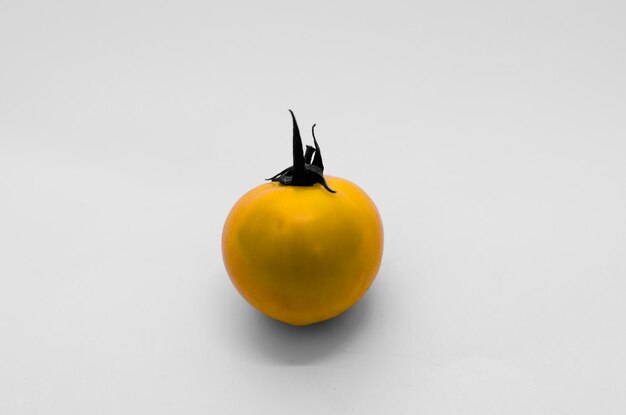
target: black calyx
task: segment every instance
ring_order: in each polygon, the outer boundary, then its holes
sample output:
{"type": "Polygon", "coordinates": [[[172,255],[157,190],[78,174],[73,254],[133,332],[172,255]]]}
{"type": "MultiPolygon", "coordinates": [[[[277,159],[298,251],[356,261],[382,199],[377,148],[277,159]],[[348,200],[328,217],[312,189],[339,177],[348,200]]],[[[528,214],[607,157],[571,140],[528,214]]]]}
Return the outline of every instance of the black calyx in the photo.
{"type": "Polygon", "coordinates": [[[317,183],[321,184],[328,192],[336,193],[333,189],[329,188],[324,178],[323,173],[324,168],[320,149],[314,134],[315,125],[313,125],[312,132],[315,147],[306,145],[306,153],[303,153],[302,142],[298,126],[293,112],[289,110],[291,114],[293,122],[293,165],[285,169],[267,180],[276,181],[284,185],[301,186],[311,186],[317,183]]]}

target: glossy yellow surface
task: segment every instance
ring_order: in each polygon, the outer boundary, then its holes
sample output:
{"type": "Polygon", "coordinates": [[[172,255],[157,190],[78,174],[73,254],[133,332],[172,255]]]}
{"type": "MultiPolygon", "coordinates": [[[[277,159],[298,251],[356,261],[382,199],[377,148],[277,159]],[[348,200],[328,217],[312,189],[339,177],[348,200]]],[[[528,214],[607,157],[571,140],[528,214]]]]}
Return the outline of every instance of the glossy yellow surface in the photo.
{"type": "Polygon", "coordinates": [[[293,325],[307,325],[334,317],[348,309],[361,298],[371,285],[379,269],[383,250],[383,228],[379,214],[374,204],[365,192],[347,180],[327,176],[326,181],[337,193],[330,193],[317,184],[305,187],[285,186],[275,182],[263,184],[246,193],[233,207],[225,223],[222,236],[222,254],[227,271],[236,288],[247,301],[266,315],[293,325]]]}

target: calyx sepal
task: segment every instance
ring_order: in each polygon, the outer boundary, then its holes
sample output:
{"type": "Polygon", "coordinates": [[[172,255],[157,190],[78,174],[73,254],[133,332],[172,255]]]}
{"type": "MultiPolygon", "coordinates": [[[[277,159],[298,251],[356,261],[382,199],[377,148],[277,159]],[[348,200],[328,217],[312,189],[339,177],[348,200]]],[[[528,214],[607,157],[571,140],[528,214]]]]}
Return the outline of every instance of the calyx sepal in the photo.
{"type": "Polygon", "coordinates": [[[324,167],[320,148],[314,133],[315,123],[312,128],[312,133],[315,147],[306,145],[306,153],[303,154],[302,141],[297,123],[293,112],[289,109],[293,123],[293,165],[285,169],[267,180],[276,181],[284,185],[299,186],[311,186],[317,183],[321,184],[328,192],[337,193],[327,185],[323,175],[324,167]]]}

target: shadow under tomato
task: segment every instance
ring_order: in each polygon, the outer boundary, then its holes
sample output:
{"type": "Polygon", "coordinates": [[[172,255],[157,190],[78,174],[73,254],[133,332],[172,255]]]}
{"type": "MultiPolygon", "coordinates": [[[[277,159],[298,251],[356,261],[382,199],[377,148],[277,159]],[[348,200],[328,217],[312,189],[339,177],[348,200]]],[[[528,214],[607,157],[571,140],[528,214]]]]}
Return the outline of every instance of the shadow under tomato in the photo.
{"type": "Polygon", "coordinates": [[[341,353],[346,353],[345,345],[349,343],[371,323],[373,293],[366,293],[366,295],[350,309],[335,318],[307,326],[292,326],[270,318],[251,308],[251,313],[256,314],[245,316],[250,318],[246,337],[248,341],[247,346],[256,358],[266,363],[284,365],[305,365],[319,362],[341,353]]]}

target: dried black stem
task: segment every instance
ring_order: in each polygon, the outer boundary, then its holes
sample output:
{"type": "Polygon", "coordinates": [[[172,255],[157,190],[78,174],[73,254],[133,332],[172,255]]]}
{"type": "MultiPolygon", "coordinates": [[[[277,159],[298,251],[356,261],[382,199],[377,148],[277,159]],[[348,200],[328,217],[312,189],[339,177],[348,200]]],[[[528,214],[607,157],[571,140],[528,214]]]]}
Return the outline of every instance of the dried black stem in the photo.
{"type": "Polygon", "coordinates": [[[321,150],[315,137],[314,131],[315,125],[313,125],[312,132],[315,147],[306,145],[306,154],[303,155],[302,142],[298,126],[293,112],[289,110],[291,114],[293,123],[293,165],[285,169],[267,180],[276,181],[284,185],[299,186],[311,186],[317,183],[321,184],[328,192],[336,193],[333,189],[329,188],[324,178],[323,173],[324,168],[322,160],[321,150]]]}

